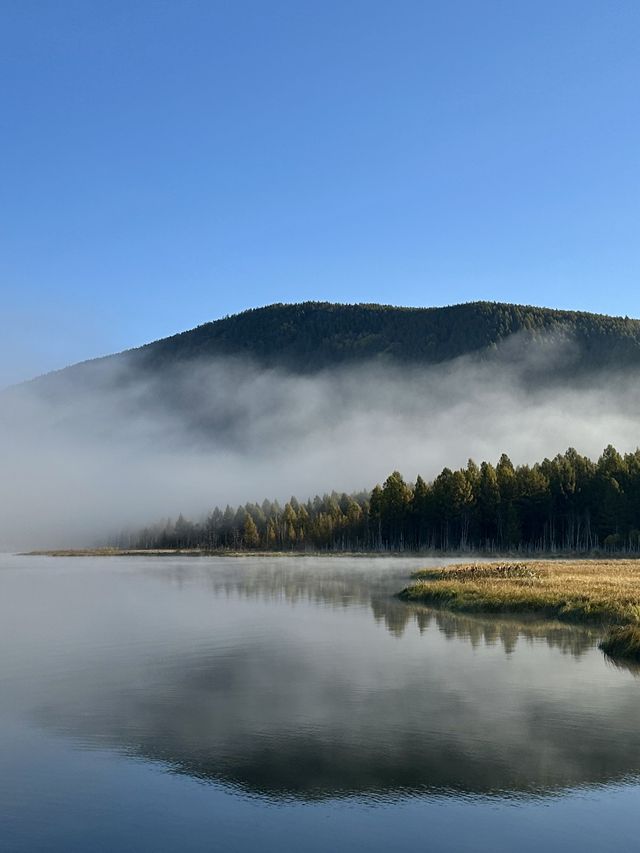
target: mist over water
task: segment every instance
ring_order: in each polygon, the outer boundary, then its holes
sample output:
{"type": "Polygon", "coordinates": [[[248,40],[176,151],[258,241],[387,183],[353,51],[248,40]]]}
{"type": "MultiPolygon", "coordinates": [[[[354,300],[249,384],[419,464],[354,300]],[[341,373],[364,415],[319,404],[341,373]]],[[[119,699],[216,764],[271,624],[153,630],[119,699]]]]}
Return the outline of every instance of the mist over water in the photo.
{"type": "Polygon", "coordinates": [[[197,519],[214,506],[295,495],[301,499],[335,489],[348,492],[369,489],[397,468],[411,482],[418,474],[431,479],[444,467],[462,467],[468,459],[495,461],[505,451],[515,463],[531,463],[573,447],[596,458],[609,442],[628,452],[637,447],[640,391],[631,375],[606,373],[571,379],[581,353],[568,336],[534,340],[521,333],[485,357],[466,357],[429,367],[372,362],[305,375],[237,359],[215,359],[167,366],[155,372],[141,370],[139,363],[126,356],[101,360],[6,391],[0,395],[0,500],[4,509],[0,523],[0,547],[17,548],[92,544],[125,527],[134,527],[181,513],[197,519]]]}

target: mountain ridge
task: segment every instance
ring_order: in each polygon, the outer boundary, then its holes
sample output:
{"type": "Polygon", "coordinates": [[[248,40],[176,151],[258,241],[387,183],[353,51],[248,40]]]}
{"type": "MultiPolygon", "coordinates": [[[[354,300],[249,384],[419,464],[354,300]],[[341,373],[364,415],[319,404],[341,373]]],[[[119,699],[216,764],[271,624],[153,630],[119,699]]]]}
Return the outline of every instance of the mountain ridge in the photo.
{"type": "Polygon", "coordinates": [[[76,363],[28,381],[40,383],[61,374],[76,373],[89,366],[126,358],[132,366],[145,371],[161,369],[170,363],[183,363],[200,359],[222,357],[251,359],[263,367],[280,368],[306,373],[344,364],[379,359],[406,364],[436,364],[474,353],[489,352],[514,334],[525,330],[534,341],[545,335],[572,335],[582,348],[582,369],[640,365],[640,320],[625,317],[499,302],[477,301],[438,307],[418,307],[383,305],[376,303],[337,303],[308,301],[299,303],[276,303],[239,312],[127,350],[76,363]]]}

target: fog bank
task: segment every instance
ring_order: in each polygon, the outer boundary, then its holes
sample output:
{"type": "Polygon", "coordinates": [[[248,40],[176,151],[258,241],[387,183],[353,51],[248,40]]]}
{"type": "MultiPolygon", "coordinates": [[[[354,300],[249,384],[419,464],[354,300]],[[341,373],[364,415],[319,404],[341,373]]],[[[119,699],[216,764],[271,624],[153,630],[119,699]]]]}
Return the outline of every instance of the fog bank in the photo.
{"type": "Polygon", "coordinates": [[[494,461],[504,451],[517,463],[537,461],[572,447],[596,457],[609,442],[628,452],[639,444],[640,392],[632,375],[606,373],[578,383],[566,379],[572,364],[579,364],[580,353],[570,340],[532,343],[526,336],[515,336],[487,358],[467,357],[433,367],[402,367],[377,362],[325,371],[311,376],[261,368],[245,361],[222,359],[174,366],[157,374],[142,373],[120,356],[50,380],[30,383],[0,395],[0,548],[57,547],[91,544],[124,527],[133,527],[181,512],[196,519],[217,505],[296,495],[302,499],[324,491],[369,489],[396,468],[412,481],[418,473],[430,479],[444,467],[461,467],[469,459],[494,461]]]}

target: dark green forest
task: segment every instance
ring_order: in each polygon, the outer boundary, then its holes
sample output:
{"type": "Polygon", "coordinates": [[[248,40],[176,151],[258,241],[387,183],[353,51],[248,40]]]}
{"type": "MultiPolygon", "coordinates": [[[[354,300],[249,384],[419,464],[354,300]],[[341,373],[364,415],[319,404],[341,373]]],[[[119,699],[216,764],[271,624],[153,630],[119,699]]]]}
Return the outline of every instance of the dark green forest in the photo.
{"type": "MultiPolygon", "coordinates": [[[[72,392],[85,393],[106,385],[127,383],[139,378],[162,376],[171,367],[218,358],[246,359],[258,367],[279,368],[302,374],[375,360],[387,364],[435,365],[470,353],[481,358],[492,354],[501,343],[519,332],[527,336],[528,352],[543,340],[570,340],[577,345],[573,359],[554,368],[555,378],[575,378],[609,368],[618,370],[640,366],[640,320],[493,302],[479,302],[436,308],[411,308],[369,304],[348,305],[316,302],[296,304],[277,304],[245,311],[125,352],[86,362],[32,380],[31,387],[51,399],[64,398],[72,392]]],[[[552,378],[547,370],[536,377],[537,384],[546,383],[552,378]]]]}
{"type": "Polygon", "coordinates": [[[292,497],[284,506],[269,500],[237,507],[216,508],[198,523],[180,516],[134,532],[122,533],[113,544],[125,548],[283,551],[472,551],[492,553],[516,550],[526,552],[636,552],[640,550],[640,450],[623,455],[610,445],[595,462],[573,450],[532,465],[514,466],[506,454],[495,464],[470,462],[460,470],[445,468],[431,483],[418,476],[415,483],[408,483],[397,470],[369,493],[352,494],[334,493],[302,502],[292,497]]]}
{"type": "Polygon", "coordinates": [[[179,361],[216,356],[247,356],[262,366],[283,367],[298,372],[309,372],[342,364],[374,359],[403,363],[434,364],[475,352],[490,351],[511,335],[524,331],[534,338],[556,334],[572,337],[580,346],[580,364],[585,369],[610,364],[619,368],[628,364],[640,364],[640,321],[593,314],[499,303],[477,302],[439,308],[408,308],[369,304],[348,305],[314,302],[296,304],[278,304],[246,311],[153,343],[134,351],[141,365],[152,368],[179,361]]]}

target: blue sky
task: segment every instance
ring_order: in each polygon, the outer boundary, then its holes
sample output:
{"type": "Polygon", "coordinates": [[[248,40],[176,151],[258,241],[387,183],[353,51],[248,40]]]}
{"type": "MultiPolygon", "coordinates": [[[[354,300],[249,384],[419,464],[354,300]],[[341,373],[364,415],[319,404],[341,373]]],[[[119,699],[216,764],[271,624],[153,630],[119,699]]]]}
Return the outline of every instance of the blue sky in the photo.
{"type": "Polygon", "coordinates": [[[640,3],[629,1],[433,2],[181,0],[94,0],[0,0],[0,172],[0,277],[4,323],[0,344],[0,383],[163,336],[248,307],[274,302],[313,299],[429,306],[490,299],[640,316],[640,109],[640,3]]]}

